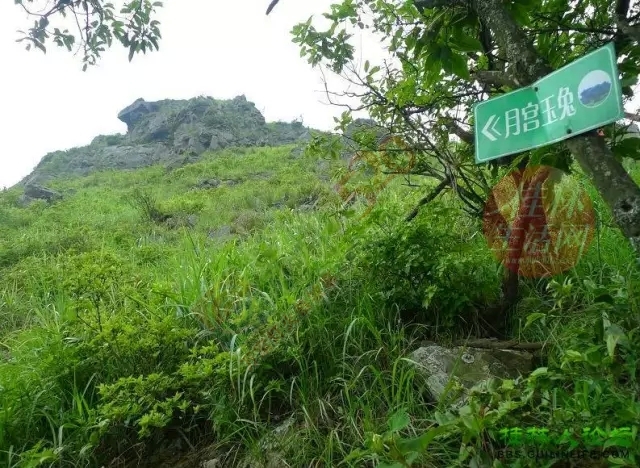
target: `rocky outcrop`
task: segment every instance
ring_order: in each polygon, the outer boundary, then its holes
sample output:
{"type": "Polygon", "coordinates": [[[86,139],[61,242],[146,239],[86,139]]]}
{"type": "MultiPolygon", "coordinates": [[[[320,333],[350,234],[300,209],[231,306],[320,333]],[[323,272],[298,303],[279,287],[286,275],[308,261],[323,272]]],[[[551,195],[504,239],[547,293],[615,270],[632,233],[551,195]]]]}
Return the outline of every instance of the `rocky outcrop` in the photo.
{"type": "Polygon", "coordinates": [[[434,344],[426,344],[413,352],[409,358],[415,363],[417,372],[425,377],[427,387],[432,398],[437,401],[447,397],[454,406],[464,403],[471,389],[493,378],[510,379],[530,373],[533,369],[533,355],[526,351],[507,349],[484,349],[465,347],[460,346],[451,348],[447,348],[434,344]]]}
{"type": "Polygon", "coordinates": [[[44,200],[48,202],[52,202],[62,198],[60,194],[52,190],[42,186],[34,184],[26,184],[24,195],[27,197],[34,199],[40,199],[44,200]]]}
{"type": "Polygon", "coordinates": [[[233,235],[233,228],[228,225],[224,225],[219,228],[215,230],[209,230],[208,235],[209,239],[227,239],[233,235]]]}
{"type": "Polygon", "coordinates": [[[236,185],[242,181],[235,179],[218,179],[212,178],[214,179],[207,179],[203,180],[194,186],[193,189],[199,189],[204,190],[213,189],[217,188],[221,186],[232,186],[236,185]]]}
{"type": "Polygon", "coordinates": [[[20,197],[19,201],[20,205],[25,206],[36,200],[43,200],[49,203],[52,203],[63,198],[62,195],[55,191],[37,184],[31,179],[25,186],[23,195],[20,197]]]}
{"type": "Polygon", "coordinates": [[[143,116],[156,111],[158,106],[153,103],[147,103],[143,98],[139,98],[120,112],[119,113],[117,118],[127,124],[128,131],[130,131],[134,126],[143,116]]]}
{"type": "Polygon", "coordinates": [[[220,186],[222,182],[218,179],[205,179],[199,183],[194,187],[197,189],[211,189],[216,188],[220,186]]]}
{"type": "Polygon", "coordinates": [[[81,176],[97,171],[111,169],[135,169],[157,164],[165,164],[170,170],[196,160],[203,152],[223,149],[229,147],[277,146],[307,141],[311,132],[300,122],[277,122],[267,123],[255,104],[247,100],[245,96],[238,96],[230,100],[217,100],[210,97],[200,97],[187,100],[165,100],[150,102],[140,98],[118,113],[118,118],[127,125],[127,134],[99,135],[88,146],[50,153],[45,156],[31,174],[20,183],[25,186],[25,180],[37,180],[39,184],[45,184],[49,180],[62,176],[81,176]]]}
{"type": "Polygon", "coordinates": [[[296,142],[309,131],[298,122],[267,124],[263,116],[253,103],[248,101],[245,96],[238,96],[230,100],[218,100],[208,97],[199,97],[186,101],[166,100],[149,103],[140,99],[120,112],[119,118],[128,125],[128,140],[134,144],[165,143],[179,153],[192,151],[198,153],[208,150],[216,150],[231,146],[273,146],[296,142]]]}
{"type": "Polygon", "coordinates": [[[300,431],[301,427],[297,427],[295,419],[290,418],[278,426],[270,433],[261,439],[258,443],[261,453],[261,457],[249,456],[242,460],[238,465],[239,468],[278,468],[290,466],[283,456],[283,454],[295,439],[296,431],[300,431]]]}

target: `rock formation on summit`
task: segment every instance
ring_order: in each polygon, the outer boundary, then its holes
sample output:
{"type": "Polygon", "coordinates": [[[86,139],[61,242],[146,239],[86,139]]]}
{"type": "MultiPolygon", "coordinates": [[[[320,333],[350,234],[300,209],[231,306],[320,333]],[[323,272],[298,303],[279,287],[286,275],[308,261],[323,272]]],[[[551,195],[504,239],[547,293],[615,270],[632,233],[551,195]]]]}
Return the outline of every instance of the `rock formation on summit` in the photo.
{"type": "Polygon", "coordinates": [[[199,97],[187,100],[165,100],[150,102],[140,98],[119,112],[118,119],[127,124],[127,134],[99,135],[87,146],[49,153],[40,162],[31,174],[19,184],[24,185],[27,180],[42,185],[52,179],[65,176],[81,176],[97,171],[111,169],[133,169],[158,164],[165,164],[175,167],[187,162],[192,162],[205,151],[223,149],[229,147],[276,146],[300,142],[309,138],[309,129],[303,126],[301,122],[267,122],[256,106],[242,95],[229,100],[217,100],[210,97],[199,97]]]}

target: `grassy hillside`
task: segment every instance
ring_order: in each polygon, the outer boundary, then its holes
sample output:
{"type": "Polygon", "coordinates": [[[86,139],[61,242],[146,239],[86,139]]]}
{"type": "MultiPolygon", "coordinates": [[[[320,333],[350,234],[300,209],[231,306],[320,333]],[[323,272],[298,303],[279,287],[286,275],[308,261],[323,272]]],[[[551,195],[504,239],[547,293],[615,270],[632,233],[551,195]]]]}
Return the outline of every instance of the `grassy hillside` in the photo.
{"type": "MultiPolygon", "coordinates": [[[[579,174],[571,182],[588,187],[600,216],[597,238],[575,269],[550,281],[525,281],[525,295],[512,326],[514,338],[547,342],[540,368],[528,378],[499,382],[458,411],[428,398],[424,381],[406,358],[420,340],[435,339],[444,344],[473,332],[482,313],[498,297],[503,272],[486,246],[477,221],[464,217],[450,196],[434,201],[410,224],[403,219],[424,193],[394,179],[365,218],[366,204],[357,202],[347,213],[331,185],[342,163],[292,156],[292,147],[229,150],[207,154],[198,162],[170,171],[159,165],[129,172],[103,171],[80,178],[56,179],[50,186],[66,198],[52,205],[39,201],[20,209],[18,187],[0,195],[0,466],[198,466],[198,461],[217,460],[220,466],[436,466],[543,466],[543,461],[521,454],[497,464],[480,465],[500,448],[499,431],[506,427],[543,426],[553,431],[589,427],[636,427],[640,417],[638,370],[640,354],[640,277],[623,237],[614,229],[601,201],[579,174]],[[273,449],[266,444],[285,420],[289,425],[273,449]]],[[[636,466],[637,446],[616,466],[636,466]]]]}

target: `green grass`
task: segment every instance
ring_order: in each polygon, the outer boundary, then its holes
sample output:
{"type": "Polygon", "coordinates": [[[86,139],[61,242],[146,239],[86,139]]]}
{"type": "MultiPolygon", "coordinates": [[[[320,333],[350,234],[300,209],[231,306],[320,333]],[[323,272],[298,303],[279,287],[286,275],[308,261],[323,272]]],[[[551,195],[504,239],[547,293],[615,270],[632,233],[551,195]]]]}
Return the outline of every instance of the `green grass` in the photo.
{"type": "MultiPolygon", "coordinates": [[[[450,195],[425,207],[411,224],[403,220],[423,194],[394,179],[365,218],[366,204],[356,203],[351,213],[340,212],[341,201],[328,179],[341,165],[290,156],[291,147],[225,151],[170,172],[159,166],[128,172],[110,171],[52,183],[66,198],[53,206],[37,203],[19,209],[15,189],[0,196],[0,466],[101,466],[111,461],[143,459],[151,467],[179,450],[206,446],[229,467],[254,456],[253,467],[271,453],[277,466],[468,466],[472,457],[479,463],[499,447],[498,430],[525,422],[556,428],[572,425],[634,425],[640,418],[638,391],[639,278],[631,252],[588,184],[602,222],[596,239],[574,270],[553,278],[545,289],[535,281],[524,281],[525,296],[513,321],[513,337],[548,342],[544,372],[487,389],[456,414],[428,397],[424,381],[406,358],[424,337],[446,341],[467,336],[477,315],[497,300],[502,275],[475,222],[461,215],[450,195]],[[296,421],[276,451],[264,450],[264,437],[290,416],[296,421]],[[151,219],[140,204],[141,194],[159,214],[181,220],[196,217],[191,227],[176,227],[151,219]],[[234,180],[235,184],[207,190],[193,188],[204,179],[234,180]],[[230,236],[209,235],[227,225],[230,236]]],[[[541,466],[525,456],[498,466],[541,466]]]]}

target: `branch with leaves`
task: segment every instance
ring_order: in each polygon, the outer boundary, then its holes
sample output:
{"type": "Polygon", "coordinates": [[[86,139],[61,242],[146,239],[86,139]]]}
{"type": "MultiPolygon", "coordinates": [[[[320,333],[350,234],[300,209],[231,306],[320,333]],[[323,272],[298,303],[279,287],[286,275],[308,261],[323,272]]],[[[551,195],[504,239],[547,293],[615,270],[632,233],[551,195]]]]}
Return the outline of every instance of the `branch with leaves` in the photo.
{"type": "Polygon", "coordinates": [[[27,51],[34,47],[46,53],[46,46],[49,41],[70,51],[77,45],[76,53],[82,51],[83,70],[92,65],[96,64],[102,53],[116,41],[129,50],[129,60],[131,61],[136,53],[158,50],[161,37],[159,22],[153,17],[158,8],[162,7],[162,2],[145,0],[133,0],[126,2],[117,13],[114,4],[100,0],[58,0],[49,8],[45,8],[50,2],[46,2],[45,7],[35,8],[31,5],[36,2],[29,0],[16,0],[16,2],[27,14],[36,18],[32,27],[26,31],[18,31],[22,36],[16,41],[27,42],[27,51]],[[75,32],[70,32],[71,22],[75,27],[75,32]],[[55,25],[56,21],[61,24],[55,25]]]}

